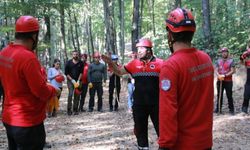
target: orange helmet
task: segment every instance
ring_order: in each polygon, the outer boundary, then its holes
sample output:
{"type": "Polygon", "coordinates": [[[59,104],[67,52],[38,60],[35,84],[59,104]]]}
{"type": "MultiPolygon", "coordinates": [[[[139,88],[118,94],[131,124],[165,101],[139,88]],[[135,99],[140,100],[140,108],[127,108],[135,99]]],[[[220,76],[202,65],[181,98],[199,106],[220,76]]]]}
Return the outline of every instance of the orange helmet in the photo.
{"type": "Polygon", "coordinates": [[[136,47],[147,47],[152,48],[153,46],[152,47],[152,42],[148,39],[140,39],[138,43],[137,42],[136,47]]]}
{"type": "Polygon", "coordinates": [[[21,33],[32,32],[39,31],[39,23],[37,19],[31,16],[22,16],[17,19],[15,28],[16,32],[21,33]]]}
{"type": "Polygon", "coordinates": [[[224,47],[220,49],[220,52],[228,52],[228,48],[226,47],[224,47]]]}
{"type": "Polygon", "coordinates": [[[99,52],[95,52],[93,55],[94,58],[100,58],[100,53],[99,52]]]}
{"type": "Polygon", "coordinates": [[[61,83],[65,80],[63,75],[59,75],[55,77],[55,80],[59,83],[61,83]]]}
{"type": "Polygon", "coordinates": [[[166,21],[166,26],[170,31],[175,33],[176,32],[190,31],[195,32],[196,28],[196,26],[193,15],[192,14],[190,10],[179,8],[177,8],[172,11],[171,11],[167,20],[166,21]]]}

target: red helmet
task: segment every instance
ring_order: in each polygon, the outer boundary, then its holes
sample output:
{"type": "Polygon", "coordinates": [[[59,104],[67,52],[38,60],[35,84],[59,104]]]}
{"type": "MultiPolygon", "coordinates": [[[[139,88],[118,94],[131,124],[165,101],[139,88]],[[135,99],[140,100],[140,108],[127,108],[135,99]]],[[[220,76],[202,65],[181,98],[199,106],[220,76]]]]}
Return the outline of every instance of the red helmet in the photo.
{"type": "Polygon", "coordinates": [[[39,31],[39,23],[37,19],[31,16],[21,16],[21,18],[20,16],[16,22],[16,24],[15,28],[16,32],[21,33],[30,32],[39,31]]]}
{"type": "Polygon", "coordinates": [[[224,47],[220,49],[220,52],[228,52],[228,48],[226,47],[224,47]]]}
{"type": "Polygon", "coordinates": [[[153,46],[152,47],[152,42],[148,39],[140,39],[138,43],[137,42],[136,47],[147,47],[152,48],[153,46]]]}
{"type": "Polygon", "coordinates": [[[77,88],[74,90],[74,92],[76,95],[80,95],[82,91],[77,88]]]}
{"type": "Polygon", "coordinates": [[[99,52],[95,52],[93,55],[94,58],[100,58],[100,53],[99,52]]]}
{"type": "Polygon", "coordinates": [[[196,26],[193,15],[192,14],[190,10],[179,8],[177,8],[172,11],[171,11],[167,20],[166,21],[166,26],[170,31],[175,33],[176,32],[190,31],[195,32],[196,28],[196,26]]]}
{"type": "Polygon", "coordinates": [[[63,75],[59,75],[55,77],[55,79],[58,83],[62,83],[65,79],[63,75]]]}

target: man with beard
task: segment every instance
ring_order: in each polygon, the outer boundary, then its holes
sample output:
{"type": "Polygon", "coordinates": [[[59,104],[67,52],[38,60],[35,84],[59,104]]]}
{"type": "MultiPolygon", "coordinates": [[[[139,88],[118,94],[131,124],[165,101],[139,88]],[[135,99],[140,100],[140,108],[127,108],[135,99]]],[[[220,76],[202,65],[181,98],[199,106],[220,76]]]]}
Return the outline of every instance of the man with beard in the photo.
{"type": "Polygon", "coordinates": [[[31,16],[22,16],[17,19],[15,29],[15,41],[2,50],[0,54],[0,79],[4,89],[5,95],[2,119],[4,125],[6,129],[9,149],[13,150],[17,149],[38,150],[42,150],[44,146],[46,137],[43,120],[46,118],[46,107],[49,100],[61,92],[61,91],[46,83],[42,75],[40,64],[34,52],[37,46],[38,40],[39,24],[37,19],[31,16]]]}
{"type": "Polygon", "coordinates": [[[233,59],[229,57],[229,53],[227,48],[226,47],[222,47],[220,51],[222,55],[222,58],[220,58],[217,60],[216,67],[216,74],[218,78],[217,85],[217,95],[218,93],[217,99],[217,103],[215,111],[217,113],[222,113],[223,95],[224,89],[225,89],[228,100],[229,113],[232,115],[234,114],[234,107],[232,93],[232,89],[233,85],[232,76],[234,72],[235,74],[235,64],[233,59]]]}
{"type": "Polygon", "coordinates": [[[159,109],[159,75],[163,61],[160,59],[156,58],[153,54],[152,46],[152,42],[148,39],[140,39],[136,46],[138,50],[137,57],[139,59],[133,59],[126,65],[120,68],[114,63],[110,57],[103,55],[102,57],[105,62],[108,63],[111,68],[113,68],[114,73],[120,76],[124,74],[131,74],[135,81],[135,89],[133,95],[134,100],[132,108],[133,114],[134,123],[135,123],[134,129],[134,133],[137,139],[138,147],[139,150],[149,150],[148,135],[148,118],[150,117],[152,121],[157,134],[159,136],[158,114],[159,114],[158,107],[159,109]]]}
{"type": "Polygon", "coordinates": [[[88,70],[88,79],[89,85],[88,85],[90,89],[89,92],[90,92],[89,107],[88,112],[92,112],[94,108],[95,99],[94,101],[95,94],[97,91],[98,100],[98,104],[97,109],[99,112],[103,112],[103,107],[102,109],[103,102],[102,98],[103,94],[103,86],[102,82],[106,83],[107,75],[107,71],[106,66],[102,63],[100,63],[100,56],[99,52],[95,52],[93,55],[93,59],[94,59],[93,63],[90,64],[88,70]]]}
{"type": "Polygon", "coordinates": [[[169,48],[172,54],[163,64],[160,75],[160,91],[159,114],[159,132],[160,134],[158,142],[159,146],[159,150],[210,150],[212,146],[212,132],[213,110],[213,100],[214,94],[213,81],[214,71],[212,62],[209,56],[204,52],[192,47],[191,43],[196,27],[193,15],[188,9],[176,8],[175,10],[171,11],[166,21],[166,25],[169,48]]]}
{"type": "Polygon", "coordinates": [[[67,84],[69,93],[68,95],[67,112],[68,115],[72,115],[72,96],[74,96],[73,101],[73,111],[74,115],[78,115],[78,109],[80,97],[80,94],[75,94],[74,90],[75,91],[79,87],[82,74],[84,67],[83,62],[80,60],[78,50],[77,52],[76,50],[72,52],[72,59],[71,59],[66,63],[65,68],[65,74],[67,78],[67,84]]]}

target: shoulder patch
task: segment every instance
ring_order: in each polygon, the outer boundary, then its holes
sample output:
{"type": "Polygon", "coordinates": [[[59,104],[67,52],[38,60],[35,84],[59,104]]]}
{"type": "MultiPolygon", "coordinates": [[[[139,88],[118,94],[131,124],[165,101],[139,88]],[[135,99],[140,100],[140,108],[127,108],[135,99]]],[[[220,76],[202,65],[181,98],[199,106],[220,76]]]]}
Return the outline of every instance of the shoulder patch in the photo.
{"type": "Polygon", "coordinates": [[[161,88],[162,90],[167,91],[170,89],[171,85],[171,81],[168,79],[164,79],[162,80],[161,81],[161,88]]]}

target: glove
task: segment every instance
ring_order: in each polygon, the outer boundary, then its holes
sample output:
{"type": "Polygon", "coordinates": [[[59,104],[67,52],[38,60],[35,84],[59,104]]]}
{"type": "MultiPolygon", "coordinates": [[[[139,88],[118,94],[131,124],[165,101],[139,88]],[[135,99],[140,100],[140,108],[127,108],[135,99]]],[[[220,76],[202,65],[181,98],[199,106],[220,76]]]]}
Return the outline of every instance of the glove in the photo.
{"type": "Polygon", "coordinates": [[[106,81],[104,81],[103,84],[104,88],[106,85],[106,81]]]}
{"type": "Polygon", "coordinates": [[[91,89],[93,86],[94,85],[90,82],[88,85],[89,88],[91,89]]]}
{"type": "Polygon", "coordinates": [[[219,81],[223,81],[225,77],[225,75],[218,75],[218,79],[219,81]]]}
{"type": "Polygon", "coordinates": [[[71,80],[72,84],[73,82],[74,88],[78,88],[79,87],[79,83],[78,83],[73,79],[71,80]]]}

